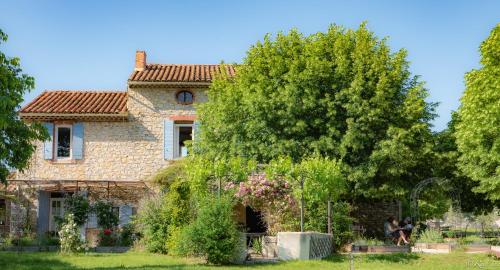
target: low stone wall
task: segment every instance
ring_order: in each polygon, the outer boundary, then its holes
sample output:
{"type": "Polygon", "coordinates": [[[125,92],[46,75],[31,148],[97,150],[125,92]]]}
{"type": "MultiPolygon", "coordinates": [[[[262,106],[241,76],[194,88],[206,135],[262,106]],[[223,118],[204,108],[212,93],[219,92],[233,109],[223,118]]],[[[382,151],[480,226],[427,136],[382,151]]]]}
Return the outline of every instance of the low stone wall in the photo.
{"type": "Polygon", "coordinates": [[[410,252],[410,247],[408,246],[400,246],[390,245],[380,246],[376,246],[360,245],[362,246],[353,245],[352,248],[352,252],[357,253],[406,253],[410,252]]]}
{"type": "Polygon", "coordinates": [[[491,245],[479,244],[475,244],[470,245],[466,245],[464,248],[464,252],[469,253],[490,253],[492,249],[492,247],[491,245]]]}
{"type": "Polygon", "coordinates": [[[500,258],[500,246],[491,246],[491,254],[497,258],[497,259],[500,258]]]}
{"type": "Polygon", "coordinates": [[[317,259],[326,257],[332,253],[332,235],[314,232],[278,232],[277,238],[278,258],[282,260],[293,260],[297,259],[302,260],[317,259]]]}
{"type": "Polygon", "coordinates": [[[449,253],[454,249],[456,248],[456,245],[449,243],[416,243],[412,248],[412,252],[423,253],[449,253]]]}

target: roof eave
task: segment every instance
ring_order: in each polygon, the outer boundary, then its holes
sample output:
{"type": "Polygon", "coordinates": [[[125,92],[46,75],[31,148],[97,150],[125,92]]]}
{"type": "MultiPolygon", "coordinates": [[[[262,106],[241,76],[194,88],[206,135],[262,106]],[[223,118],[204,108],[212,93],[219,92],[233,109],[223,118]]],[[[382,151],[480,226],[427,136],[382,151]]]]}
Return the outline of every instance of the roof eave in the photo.
{"type": "Polygon", "coordinates": [[[130,88],[139,87],[209,87],[211,84],[211,82],[187,82],[157,81],[140,81],[128,80],[128,85],[130,88]]]}
{"type": "Polygon", "coordinates": [[[120,122],[128,120],[128,112],[110,113],[32,113],[20,112],[19,115],[22,120],[27,121],[44,121],[67,120],[94,121],[105,122],[115,122],[119,121],[120,122]]]}

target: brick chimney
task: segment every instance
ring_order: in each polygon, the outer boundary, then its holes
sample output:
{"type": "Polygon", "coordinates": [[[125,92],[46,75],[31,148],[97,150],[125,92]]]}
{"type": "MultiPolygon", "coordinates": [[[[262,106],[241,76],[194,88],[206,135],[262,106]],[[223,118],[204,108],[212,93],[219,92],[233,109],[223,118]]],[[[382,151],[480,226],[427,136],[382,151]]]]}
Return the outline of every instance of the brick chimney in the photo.
{"type": "Polygon", "coordinates": [[[146,65],[146,52],[144,51],[136,51],[135,68],[134,70],[137,71],[142,71],[145,69],[146,65]]]}

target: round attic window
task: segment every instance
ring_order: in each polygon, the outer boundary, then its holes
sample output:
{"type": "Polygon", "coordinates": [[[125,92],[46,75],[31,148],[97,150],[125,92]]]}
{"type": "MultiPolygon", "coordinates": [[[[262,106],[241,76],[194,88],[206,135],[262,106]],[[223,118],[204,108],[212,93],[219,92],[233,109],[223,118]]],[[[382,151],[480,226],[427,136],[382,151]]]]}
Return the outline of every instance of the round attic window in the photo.
{"type": "Polygon", "coordinates": [[[194,99],[194,97],[193,93],[189,91],[183,90],[184,91],[179,91],[176,95],[176,99],[178,103],[186,105],[188,104],[192,104],[194,99]]]}

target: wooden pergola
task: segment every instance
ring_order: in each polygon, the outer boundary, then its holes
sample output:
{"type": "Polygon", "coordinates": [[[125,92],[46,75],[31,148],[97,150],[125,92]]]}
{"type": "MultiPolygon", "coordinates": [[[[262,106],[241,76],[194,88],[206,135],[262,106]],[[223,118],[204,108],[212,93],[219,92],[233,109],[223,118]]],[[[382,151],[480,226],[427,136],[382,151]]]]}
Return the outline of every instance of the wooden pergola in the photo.
{"type": "Polygon", "coordinates": [[[4,188],[4,192],[13,194],[18,193],[23,189],[30,188],[41,191],[67,193],[86,192],[91,199],[96,200],[117,200],[123,202],[138,202],[139,199],[152,192],[152,190],[144,181],[132,180],[44,180],[22,179],[17,179],[13,180],[8,180],[8,184],[4,188]]]}

